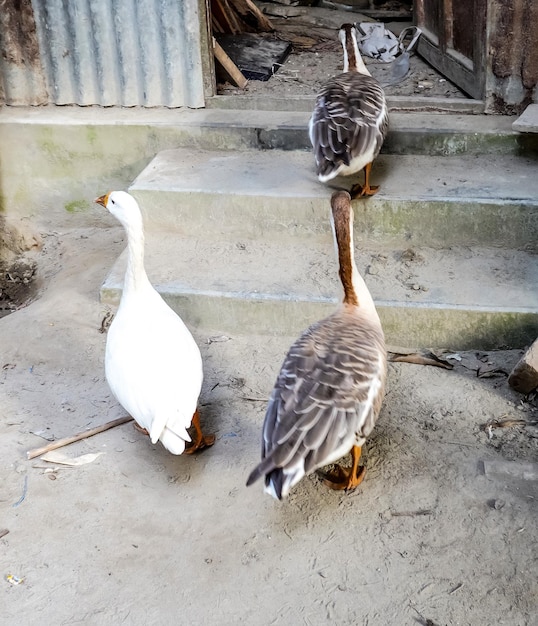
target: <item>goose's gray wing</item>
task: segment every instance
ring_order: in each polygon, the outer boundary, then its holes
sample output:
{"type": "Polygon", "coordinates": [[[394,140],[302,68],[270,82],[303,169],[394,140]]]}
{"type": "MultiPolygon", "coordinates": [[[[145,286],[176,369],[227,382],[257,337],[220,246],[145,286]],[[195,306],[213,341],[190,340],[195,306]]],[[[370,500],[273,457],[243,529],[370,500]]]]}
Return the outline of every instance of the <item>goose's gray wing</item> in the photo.
{"type": "Polygon", "coordinates": [[[373,428],[382,400],[386,364],[383,334],[378,324],[369,325],[355,315],[348,316],[336,313],[308,329],[291,347],[284,361],[269,401],[263,428],[262,460],[249,477],[248,485],[265,474],[267,485],[271,484],[279,499],[304,475],[346,454],[356,442],[363,441],[373,428]]]}
{"type": "Polygon", "coordinates": [[[326,176],[343,164],[348,166],[354,158],[372,149],[375,157],[379,153],[388,129],[388,114],[384,92],[378,82],[370,76],[352,72],[348,72],[339,75],[330,80],[319,93],[310,123],[310,136],[319,175],[326,176]]]}

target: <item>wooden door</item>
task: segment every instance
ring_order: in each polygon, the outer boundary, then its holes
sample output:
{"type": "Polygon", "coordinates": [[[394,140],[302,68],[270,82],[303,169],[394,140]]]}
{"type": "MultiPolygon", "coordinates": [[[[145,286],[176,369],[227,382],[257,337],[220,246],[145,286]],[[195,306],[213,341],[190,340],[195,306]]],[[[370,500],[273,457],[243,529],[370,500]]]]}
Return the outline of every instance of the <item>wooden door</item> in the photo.
{"type": "Polygon", "coordinates": [[[415,0],[414,9],[414,23],[421,28],[423,33],[419,40],[417,51],[429,63],[471,97],[477,99],[484,99],[485,92],[486,62],[486,16],[487,0],[415,0]]]}

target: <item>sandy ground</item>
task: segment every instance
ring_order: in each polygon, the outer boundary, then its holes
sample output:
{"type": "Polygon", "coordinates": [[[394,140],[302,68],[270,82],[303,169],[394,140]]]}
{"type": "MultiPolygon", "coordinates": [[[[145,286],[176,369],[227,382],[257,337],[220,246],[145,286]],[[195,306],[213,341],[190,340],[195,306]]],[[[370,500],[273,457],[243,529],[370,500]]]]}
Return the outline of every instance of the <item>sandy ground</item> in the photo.
{"type": "Polygon", "coordinates": [[[537,420],[535,400],[526,401],[507,387],[505,374],[520,356],[520,351],[463,355],[452,370],[401,363],[390,363],[388,392],[378,424],[365,449],[366,479],[356,491],[348,494],[330,491],[314,475],[302,481],[283,504],[263,494],[261,485],[245,488],[245,479],[259,457],[259,440],[266,399],[292,336],[229,337],[226,328],[192,329],[202,348],[206,375],[202,397],[202,418],[207,430],[217,433],[215,446],[195,457],[174,457],[126,424],[61,450],[68,457],[100,452],[93,462],[73,468],[26,457],[27,450],[47,443],[42,437],[61,438],[125,415],[108,390],[102,365],[106,336],[98,331],[106,310],[98,303],[98,288],[123,246],[123,231],[106,216],[101,227],[47,234],[44,251],[37,258],[42,285],[39,299],[0,321],[1,366],[0,465],[1,624],[250,624],[427,625],[431,626],[492,624],[518,626],[538,624],[536,581],[538,573],[536,523],[538,508],[537,481],[521,472],[538,457],[538,428],[530,426],[484,429],[483,425],[493,419],[537,420]],[[476,369],[502,371],[478,378],[476,369]]]}

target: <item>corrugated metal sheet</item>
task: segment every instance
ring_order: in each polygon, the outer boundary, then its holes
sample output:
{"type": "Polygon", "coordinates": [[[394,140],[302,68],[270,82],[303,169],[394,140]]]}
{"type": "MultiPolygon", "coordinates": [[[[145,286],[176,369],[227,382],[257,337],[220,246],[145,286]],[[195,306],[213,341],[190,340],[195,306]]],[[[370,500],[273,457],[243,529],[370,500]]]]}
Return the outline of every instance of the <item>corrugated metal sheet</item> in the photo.
{"type": "Polygon", "coordinates": [[[30,0],[0,0],[0,103],[4,102],[15,105],[27,105],[44,104],[48,102],[47,90],[41,64],[39,47],[33,11],[30,0]]]}
{"type": "Polygon", "coordinates": [[[27,105],[44,103],[113,106],[130,106],[203,107],[204,103],[198,0],[0,0],[0,100],[12,105],[27,105]],[[34,32],[33,39],[27,34],[34,32]]]}

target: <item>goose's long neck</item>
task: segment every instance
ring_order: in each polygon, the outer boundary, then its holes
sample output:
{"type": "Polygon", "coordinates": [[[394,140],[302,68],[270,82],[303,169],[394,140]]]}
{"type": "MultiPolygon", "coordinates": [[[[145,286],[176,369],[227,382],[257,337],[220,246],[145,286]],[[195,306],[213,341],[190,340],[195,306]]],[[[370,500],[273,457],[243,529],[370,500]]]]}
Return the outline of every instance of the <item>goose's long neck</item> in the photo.
{"type": "Polygon", "coordinates": [[[139,220],[134,220],[130,223],[124,223],[124,227],[127,235],[128,251],[127,265],[124,282],[124,292],[126,295],[133,294],[149,284],[144,265],[144,234],[141,216],[139,220]]]}
{"type": "Polygon", "coordinates": [[[340,36],[343,48],[344,60],[344,72],[353,71],[371,76],[360,54],[356,34],[356,30],[354,26],[350,24],[346,24],[341,27],[340,36]]]}
{"type": "Polygon", "coordinates": [[[331,200],[332,208],[332,221],[339,264],[339,274],[344,292],[343,304],[373,310],[377,314],[374,302],[366,285],[356,266],[354,251],[353,224],[353,213],[348,192],[335,192],[331,200]]]}

